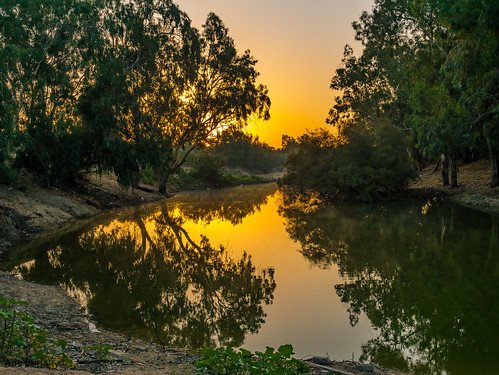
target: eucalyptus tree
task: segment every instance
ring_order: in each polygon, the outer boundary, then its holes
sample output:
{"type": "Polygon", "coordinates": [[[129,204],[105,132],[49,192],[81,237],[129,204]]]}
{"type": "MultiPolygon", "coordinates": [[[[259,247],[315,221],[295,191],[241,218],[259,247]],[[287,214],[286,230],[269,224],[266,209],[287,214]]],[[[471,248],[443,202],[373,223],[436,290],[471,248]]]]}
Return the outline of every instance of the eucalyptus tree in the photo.
{"type": "Polygon", "coordinates": [[[386,0],[377,0],[371,13],[363,12],[358,21],[352,23],[355,33],[355,39],[361,43],[363,48],[361,55],[357,57],[352,47],[348,45],[345,48],[341,66],[335,72],[330,87],[340,93],[334,100],[327,122],[336,126],[341,131],[352,125],[366,126],[371,128],[386,123],[386,118],[407,131],[404,119],[407,108],[407,93],[402,90],[407,90],[407,67],[414,55],[414,50],[420,40],[415,24],[407,15],[407,1],[397,2],[386,0]]]}
{"type": "Polygon", "coordinates": [[[352,125],[374,128],[384,123],[389,122],[407,131],[417,151],[434,158],[443,154],[451,164],[451,185],[457,187],[457,174],[456,159],[459,154],[471,147],[472,133],[469,128],[470,119],[462,101],[463,86],[456,84],[445,71],[444,66],[459,44],[454,31],[442,22],[441,10],[434,1],[405,1],[377,0],[371,13],[365,12],[354,25],[357,40],[361,41],[364,48],[360,57],[356,57],[350,47],[346,47],[342,66],[337,71],[331,82],[331,88],[342,92],[331,109],[328,121],[342,128],[352,125]]]}
{"type": "Polygon", "coordinates": [[[121,184],[127,186],[137,184],[143,167],[147,165],[158,166],[168,164],[171,153],[171,139],[164,131],[164,124],[176,109],[176,104],[187,76],[186,72],[193,65],[185,59],[191,58],[191,45],[196,36],[195,30],[191,28],[189,19],[171,0],[106,0],[100,13],[99,30],[100,45],[94,61],[95,75],[79,101],[79,107],[84,122],[89,130],[89,142],[85,148],[93,151],[88,157],[100,168],[114,170],[121,184]]]}
{"type": "Polygon", "coordinates": [[[191,49],[190,65],[183,73],[187,80],[187,84],[176,102],[175,110],[170,117],[166,117],[163,126],[163,133],[170,138],[173,145],[173,156],[171,161],[161,174],[160,191],[165,193],[168,176],[182,165],[190,153],[194,150],[205,145],[217,132],[228,127],[239,129],[245,126],[251,118],[258,118],[269,119],[270,100],[266,86],[256,83],[259,74],[255,68],[257,61],[248,50],[241,54],[237,51],[234,41],[228,34],[228,30],[218,16],[210,12],[198,38],[197,49],[191,49]]]}
{"type": "Polygon", "coordinates": [[[84,77],[88,69],[87,63],[89,51],[86,47],[91,37],[90,27],[92,18],[96,16],[97,10],[93,2],[86,0],[4,0],[0,6],[0,59],[1,131],[2,157],[0,163],[12,162],[15,158],[23,165],[36,171],[47,177],[47,180],[72,178],[78,167],[78,159],[74,153],[75,149],[69,146],[71,135],[79,125],[75,113],[75,99],[81,92],[84,77]]]}
{"type": "Polygon", "coordinates": [[[499,82],[499,26],[497,20],[499,16],[499,4],[495,1],[490,0],[482,1],[440,1],[430,0],[438,9],[442,25],[452,31],[455,42],[455,46],[448,55],[443,66],[443,71],[455,90],[461,90],[460,103],[467,112],[470,119],[468,123],[474,133],[479,132],[484,139],[490,156],[491,164],[491,187],[499,186],[499,92],[498,88],[499,82]]]}

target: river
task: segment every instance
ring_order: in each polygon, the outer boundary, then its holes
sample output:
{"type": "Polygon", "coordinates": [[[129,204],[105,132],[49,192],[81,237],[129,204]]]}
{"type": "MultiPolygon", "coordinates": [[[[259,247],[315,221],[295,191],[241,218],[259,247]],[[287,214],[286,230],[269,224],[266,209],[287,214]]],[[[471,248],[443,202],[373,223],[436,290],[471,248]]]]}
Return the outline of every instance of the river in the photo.
{"type": "Polygon", "coordinates": [[[159,342],[168,347],[187,348],[226,345],[256,350],[292,343],[297,357],[312,355],[327,356],[336,360],[360,359],[391,368],[425,374],[496,374],[499,351],[499,218],[464,208],[432,201],[411,201],[366,205],[327,205],[314,195],[296,196],[279,191],[275,183],[213,191],[184,193],[165,201],[119,211],[76,223],[14,250],[5,256],[0,268],[34,282],[60,286],[83,305],[100,327],[159,342]]]}

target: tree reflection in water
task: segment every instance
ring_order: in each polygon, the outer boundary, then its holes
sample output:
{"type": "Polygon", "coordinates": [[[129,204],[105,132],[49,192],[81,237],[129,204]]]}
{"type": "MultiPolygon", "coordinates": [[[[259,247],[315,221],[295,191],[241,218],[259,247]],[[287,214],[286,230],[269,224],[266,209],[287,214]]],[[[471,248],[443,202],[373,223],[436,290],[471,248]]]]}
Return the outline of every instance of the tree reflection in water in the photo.
{"type": "Polygon", "coordinates": [[[362,359],[388,367],[411,371],[417,374],[441,374],[444,369],[448,374],[497,373],[497,359],[499,355],[499,261],[499,218],[452,206],[416,203],[362,206],[325,207],[316,196],[302,197],[284,193],[280,210],[291,238],[301,244],[301,253],[313,264],[325,268],[335,262],[346,282],[335,286],[336,293],[346,305],[352,325],[356,325],[361,313],[365,313],[378,332],[376,337],[363,345],[362,359]]]}
{"type": "Polygon", "coordinates": [[[133,217],[133,223],[120,227],[102,226],[95,230],[75,236],[66,236],[64,242],[46,251],[38,251],[34,262],[16,268],[25,279],[46,284],[58,284],[68,289],[70,293],[84,295],[88,310],[94,314],[99,322],[112,329],[137,336],[159,341],[165,346],[197,348],[208,345],[220,345],[241,346],[247,333],[256,333],[264,321],[263,305],[272,303],[275,285],[273,268],[257,271],[247,253],[237,260],[230,257],[223,246],[214,247],[205,235],[196,243],[182,226],[185,219],[180,212],[165,203],[159,210],[144,217],[138,211],[133,217]]]}
{"type": "Polygon", "coordinates": [[[252,186],[250,190],[246,187],[225,189],[222,194],[218,191],[197,191],[191,194],[184,194],[181,200],[178,204],[185,219],[189,219],[197,222],[200,221],[207,224],[214,220],[220,220],[227,221],[234,225],[240,225],[245,217],[250,216],[259,211],[261,206],[266,204],[269,197],[275,193],[276,189],[276,184],[261,184],[252,186]],[[185,199],[187,195],[188,199],[185,199]]]}

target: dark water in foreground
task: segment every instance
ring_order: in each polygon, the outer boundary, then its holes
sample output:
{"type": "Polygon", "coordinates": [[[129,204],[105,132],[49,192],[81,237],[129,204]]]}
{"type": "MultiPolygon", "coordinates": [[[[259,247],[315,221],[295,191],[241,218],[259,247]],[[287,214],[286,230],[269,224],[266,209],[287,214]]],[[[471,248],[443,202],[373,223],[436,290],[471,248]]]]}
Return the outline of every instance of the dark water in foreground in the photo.
{"type": "Polygon", "coordinates": [[[277,191],[274,184],[208,192],[183,194],[164,202],[117,212],[74,225],[5,255],[0,267],[35,282],[61,286],[84,305],[100,325],[113,330],[161,342],[170,347],[199,347],[207,345],[243,346],[254,351],[287,343],[293,344],[298,357],[313,354],[340,360],[353,358],[374,362],[384,366],[424,374],[498,374],[499,351],[499,218],[459,207],[431,202],[411,202],[370,205],[325,206],[315,197],[293,197],[277,191]]]}

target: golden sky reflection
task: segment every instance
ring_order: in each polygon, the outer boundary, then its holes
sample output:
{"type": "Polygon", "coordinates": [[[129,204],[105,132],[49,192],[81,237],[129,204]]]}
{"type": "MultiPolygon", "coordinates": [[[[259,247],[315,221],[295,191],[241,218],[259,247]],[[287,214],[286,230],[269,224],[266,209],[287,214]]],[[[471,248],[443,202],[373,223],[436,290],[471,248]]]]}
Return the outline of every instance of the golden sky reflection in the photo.
{"type": "MultiPolygon", "coordinates": [[[[327,269],[314,268],[299,252],[299,245],[291,240],[286,232],[282,217],[278,213],[278,207],[281,197],[274,184],[257,186],[261,193],[270,195],[257,207],[235,224],[232,216],[220,217],[207,220],[191,218],[183,214],[195,208],[198,203],[219,207],[232,201],[231,209],[240,210],[244,203],[244,195],[237,199],[238,189],[205,192],[200,198],[199,194],[181,194],[167,202],[167,207],[176,215],[183,215],[185,222],[181,225],[194,242],[199,242],[202,235],[206,236],[215,247],[220,244],[226,247],[230,256],[234,259],[240,259],[244,251],[251,255],[255,266],[260,269],[271,267],[275,269],[275,278],[277,286],[274,293],[274,304],[264,307],[266,314],[265,323],[258,334],[247,336],[243,346],[251,350],[264,350],[266,345],[276,347],[288,343],[292,344],[298,356],[304,356],[308,354],[325,355],[326,350],[334,359],[350,359],[354,351],[357,358],[361,350],[360,345],[372,337],[368,320],[363,318],[355,328],[350,327],[348,314],[335,292],[334,285],[344,283],[335,265],[327,269]]],[[[154,223],[148,220],[145,224],[150,234],[154,234],[154,223]]],[[[111,224],[113,228],[123,225],[136,225],[131,221],[123,223],[116,221],[111,224]]],[[[253,198],[247,202],[254,202],[253,198]]]]}
{"type": "Polygon", "coordinates": [[[272,103],[270,121],[253,123],[247,128],[251,133],[259,135],[262,140],[275,147],[280,147],[282,133],[297,137],[307,129],[323,126],[333,99],[333,93],[328,87],[335,70],[340,64],[345,44],[352,44],[359,49],[359,45],[354,42],[351,23],[358,18],[363,10],[371,10],[374,0],[212,0],[176,0],[179,7],[189,14],[194,26],[200,27],[211,10],[223,20],[240,51],[249,49],[258,60],[257,69],[261,73],[260,82],[267,85],[272,103]]]}

